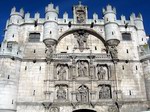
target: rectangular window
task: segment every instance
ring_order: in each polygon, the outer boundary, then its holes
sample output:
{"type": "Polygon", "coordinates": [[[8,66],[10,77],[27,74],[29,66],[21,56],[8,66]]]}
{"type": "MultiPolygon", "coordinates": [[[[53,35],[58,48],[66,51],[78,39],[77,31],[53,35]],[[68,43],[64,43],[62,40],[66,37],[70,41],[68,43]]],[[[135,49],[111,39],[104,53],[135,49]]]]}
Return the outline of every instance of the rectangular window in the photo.
{"type": "Polygon", "coordinates": [[[12,42],[8,42],[7,44],[7,48],[11,50],[12,50],[12,44],[13,46],[12,42]]]}
{"type": "Polygon", "coordinates": [[[40,40],[40,33],[30,33],[29,36],[29,42],[39,42],[40,40]]]}
{"type": "Polygon", "coordinates": [[[131,34],[129,33],[122,33],[122,38],[124,41],[128,41],[133,40],[131,38],[131,34]]]}

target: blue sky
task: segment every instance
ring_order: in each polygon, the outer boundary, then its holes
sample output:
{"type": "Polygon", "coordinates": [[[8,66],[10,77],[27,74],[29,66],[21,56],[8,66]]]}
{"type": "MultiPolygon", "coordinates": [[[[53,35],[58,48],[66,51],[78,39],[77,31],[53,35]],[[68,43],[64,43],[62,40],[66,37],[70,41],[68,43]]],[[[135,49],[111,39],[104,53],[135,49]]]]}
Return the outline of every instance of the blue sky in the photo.
{"type": "Polygon", "coordinates": [[[150,33],[150,0],[0,0],[0,42],[1,42],[3,38],[6,21],[9,17],[11,8],[15,5],[18,11],[20,8],[24,8],[25,12],[30,12],[32,18],[34,15],[34,13],[39,12],[41,13],[41,17],[44,17],[44,13],[45,7],[46,6],[51,2],[59,6],[60,12],[59,17],[63,17],[62,16],[65,11],[69,13],[69,17],[72,17],[72,6],[78,4],[78,1],[82,1],[82,5],[83,4],[88,6],[88,12],[89,18],[92,18],[93,13],[96,12],[99,16],[99,18],[102,18],[102,9],[104,6],[105,8],[107,4],[111,4],[112,6],[116,7],[117,11],[117,18],[120,19],[120,17],[122,14],[126,16],[127,19],[129,19],[130,14],[133,12],[137,15],[139,12],[142,13],[144,20],[144,24],[147,35],[149,35],[150,33]]]}

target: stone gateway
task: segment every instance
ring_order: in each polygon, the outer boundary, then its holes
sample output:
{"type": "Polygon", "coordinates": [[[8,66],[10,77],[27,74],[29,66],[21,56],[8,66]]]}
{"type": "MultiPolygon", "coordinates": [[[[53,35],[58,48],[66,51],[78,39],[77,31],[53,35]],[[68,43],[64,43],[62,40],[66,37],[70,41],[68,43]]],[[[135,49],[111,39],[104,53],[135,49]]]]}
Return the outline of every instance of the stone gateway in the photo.
{"type": "Polygon", "coordinates": [[[59,8],[54,6],[51,2],[45,9],[45,17],[41,18],[39,13],[35,14],[34,18],[30,18],[30,13],[24,13],[24,10],[16,11],[16,7],[12,8],[11,13],[6,25],[5,34],[3,41],[0,48],[0,112],[82,112],[136,112],[147,111],[150,107],[150,56],[148,50],[147,37],[144,28],[142,15],[131,14],[129,21],[123,15],[119,21],[116,17],[116,9],[110,5],[103,9],[103,17],[99,18],[95,12],[92,19],[88,19],[88,8],[80,3],[73,6],[73,18],[69,18],[67,13],[63,13],[63,18],[58,18],[59,12],[59,8]]]}

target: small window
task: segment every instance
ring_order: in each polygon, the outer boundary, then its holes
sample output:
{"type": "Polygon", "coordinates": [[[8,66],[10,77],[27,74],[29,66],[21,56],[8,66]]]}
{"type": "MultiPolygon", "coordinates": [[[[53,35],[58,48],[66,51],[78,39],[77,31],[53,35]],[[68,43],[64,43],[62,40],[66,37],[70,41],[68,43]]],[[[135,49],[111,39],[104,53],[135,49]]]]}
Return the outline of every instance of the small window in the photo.
{"type": "Polygon", "coordinates": [[[129,33],[122,33],[122,39],[125,41],[130,41],[131,39],[131,34],[129,33]]]}
{"type": "Polygon", "coordinates": [[[7,48],[10,49],[12,49],[12,42],[8,42],[7,44],[7,48]]]}
{"type": "Polygon", "coordinates": [[[29,36],[29,42],[39,42],[40,40],[40,33],[30,33],[29,36]]]}

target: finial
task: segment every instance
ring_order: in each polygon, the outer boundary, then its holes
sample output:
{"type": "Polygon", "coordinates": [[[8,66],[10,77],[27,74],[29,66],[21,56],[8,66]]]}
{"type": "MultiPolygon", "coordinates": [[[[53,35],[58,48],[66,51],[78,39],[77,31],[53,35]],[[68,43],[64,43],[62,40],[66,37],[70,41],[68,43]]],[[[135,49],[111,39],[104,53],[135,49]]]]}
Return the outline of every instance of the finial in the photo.
{"type": "Polygon", "coordinates": [[[79,3],[80,7],[82,4],[82,2],[80,0],[79,3]]]}

